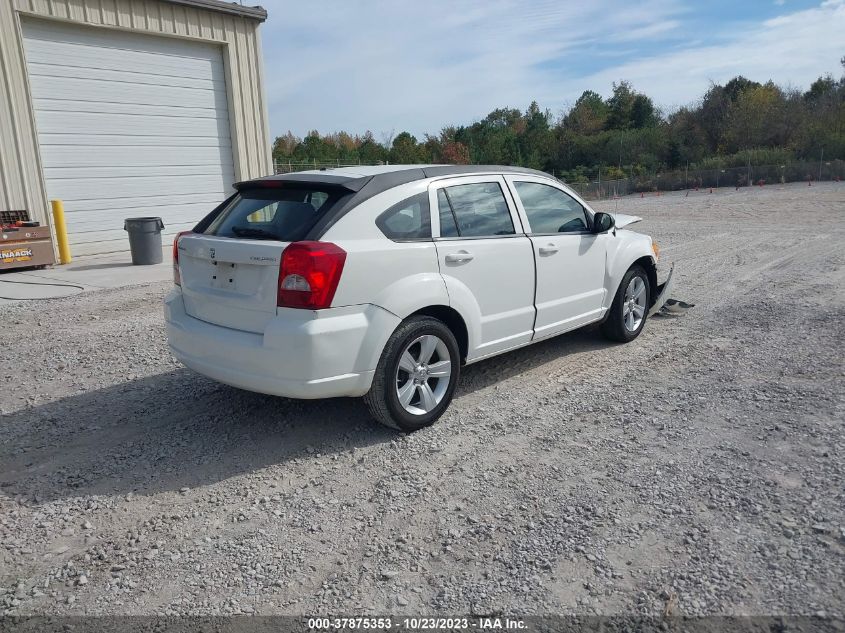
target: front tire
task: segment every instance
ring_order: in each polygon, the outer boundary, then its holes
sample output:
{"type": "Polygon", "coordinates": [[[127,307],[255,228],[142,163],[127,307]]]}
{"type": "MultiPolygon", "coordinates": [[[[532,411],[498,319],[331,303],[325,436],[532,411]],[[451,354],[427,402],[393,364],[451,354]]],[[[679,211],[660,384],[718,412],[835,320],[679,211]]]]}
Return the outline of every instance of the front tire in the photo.
{"type": "Polygon", "coordinates": [[[628,270],[622,280],[612,303],[608,317],[602,326],[602,333],[608,338],[615,341],[626,343],[635,339],[641,332],[647,319],[647,315],[650,304],[651,290],[647,273],[641,266],[635,265],[628,270]]]}
{"type": "Polygon", "coordinates": [[[373,417],[386,426],[406,432],[412,432],[433,424],[446,410],[453,397],[460,373],[460,351],[454,335],[444,323],[432,317],[412,317],[400,324],[388,340],[375,372],[372,385],[364,399],[373,417]]]}

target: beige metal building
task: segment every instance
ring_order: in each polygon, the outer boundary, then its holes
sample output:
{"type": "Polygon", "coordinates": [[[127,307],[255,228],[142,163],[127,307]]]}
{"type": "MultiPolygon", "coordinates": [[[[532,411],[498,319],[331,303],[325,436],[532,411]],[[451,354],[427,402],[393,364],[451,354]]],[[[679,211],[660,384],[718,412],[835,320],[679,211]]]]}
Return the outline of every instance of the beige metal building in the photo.
{"type": "Polygon", "coordinates": [[[166,235],[188,228],[227,196],[233,182],[272,173],[272,159],[264,88],[259,25],[267,18],[264,9],[215,0],[0,0],[0,210],[28,209],[32,218],[49,223],[49,199],[63,199],[73,256],[128,250],[122,219],[135,216],[160,216],[164,219],[166,235]]]}

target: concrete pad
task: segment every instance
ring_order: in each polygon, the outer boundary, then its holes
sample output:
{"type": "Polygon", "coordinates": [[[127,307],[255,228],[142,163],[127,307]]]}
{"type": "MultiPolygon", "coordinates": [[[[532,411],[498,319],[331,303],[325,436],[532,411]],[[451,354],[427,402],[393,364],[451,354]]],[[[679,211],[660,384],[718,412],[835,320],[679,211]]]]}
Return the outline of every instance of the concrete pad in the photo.
{"type": "Polygon", "coordinates": [[[172,279],[171,246],[167,245],[163,250],[163,263],[154,265],[132,266],[130,254],[125,252],[111,254],[76,257],[69,265],[58,265],[41,269],[20,269],[0,273],[0,305],[21,300],[35,300],[70,296],[81,292],[128,286],[172,279]]]}

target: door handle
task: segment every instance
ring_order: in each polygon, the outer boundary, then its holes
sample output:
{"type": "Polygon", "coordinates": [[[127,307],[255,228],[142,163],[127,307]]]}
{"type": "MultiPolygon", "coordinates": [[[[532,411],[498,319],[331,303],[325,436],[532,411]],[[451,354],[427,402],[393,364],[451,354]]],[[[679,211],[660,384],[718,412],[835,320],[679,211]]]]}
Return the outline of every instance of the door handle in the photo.
{"type": "Polygon", "coordinates": [[[445,256],[445,261],[448,263],[464,263],[473,260],[474,256],[470,253],[463,250],[453,254],[449,254],[445,256]]]}
{"type": "Polygon", "coordinates": [[[539,248],[539,254],[542,256],[547,256],[552,255],[557,253],[559,249],[551,244],[547,246],[539,248]]]}

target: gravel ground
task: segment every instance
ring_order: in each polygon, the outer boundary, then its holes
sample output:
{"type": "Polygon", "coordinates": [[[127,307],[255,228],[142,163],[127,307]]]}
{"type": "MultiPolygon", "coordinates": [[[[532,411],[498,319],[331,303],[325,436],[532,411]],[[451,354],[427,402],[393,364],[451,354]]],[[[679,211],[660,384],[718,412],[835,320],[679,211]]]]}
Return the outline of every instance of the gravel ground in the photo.
{"type": "Polygon", "coordinates": [[[645,216],[636,229],[653,234],[677,268],[676,297],[697,304],[682,318],[654,318],[635,344],[610,345],[593,330],[577,332],[466,368],[455,402],[435,427],[404,437],[373,424],[358,399],[300,402],[261,396],[218,385],[177,365],[166,349],[160,302],[169,284],[137,286],[30,305],[2,306],[0,491],[0,609],[7,614],[456,613],[553,614],[845,614],[845,397],[845,284],[843,280],[845,185],[820,184],[627,199],[595,205],[645,216]]]}

